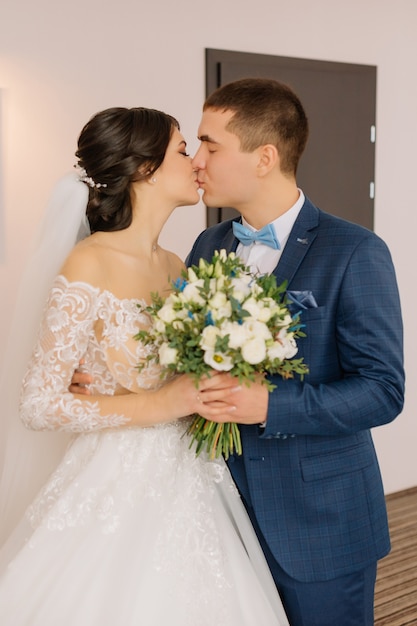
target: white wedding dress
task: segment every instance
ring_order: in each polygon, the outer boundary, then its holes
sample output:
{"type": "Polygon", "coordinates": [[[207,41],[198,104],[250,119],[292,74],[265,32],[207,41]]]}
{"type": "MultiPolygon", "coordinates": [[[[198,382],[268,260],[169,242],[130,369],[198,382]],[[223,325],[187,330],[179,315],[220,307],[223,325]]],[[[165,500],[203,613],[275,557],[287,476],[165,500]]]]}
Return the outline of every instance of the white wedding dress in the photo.
{"type": "Polygon", "coordinates": [[[7,548],[15,553],[0,577],[0,625],[10,626],[286,626],[288,622],[260,548],[224,461],[196,457],[185,434],[188,418],[166,425],[144,428],[123,426],[125,419],[119,415],[101,415],[99,405],[92,401],[79,402],[66,390],[81,357],[85,358],[85,367],[94,376],[91,393],[112,394],[160,385],[159,372],[155,366],[138,372],[137,365],[150,350],[132,338],[148,321],[132,300],[120,300],[85,283],[70,283],[61,275],[54,282],[38,340],[24,383],[20,414],[26,426],[38,430],[61,429],[75,434],[63,459],[28,510],[21,527],[12,536],[7,548]]]}

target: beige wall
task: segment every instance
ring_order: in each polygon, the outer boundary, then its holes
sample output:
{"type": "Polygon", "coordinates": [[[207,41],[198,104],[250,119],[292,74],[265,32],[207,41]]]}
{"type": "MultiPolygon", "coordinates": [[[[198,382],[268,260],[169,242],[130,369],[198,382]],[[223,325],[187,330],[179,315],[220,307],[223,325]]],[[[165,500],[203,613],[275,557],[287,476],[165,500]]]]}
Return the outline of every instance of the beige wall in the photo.
{"type": "MultiPolygon", "coordinates": [[[[402,298],[406,337],[407,398],[404,413],[393,424],[376,430],[375,437],[387,493],[417,485],[417,468],[414,455],[417,430],[414,414],[417,404],[417,365],[412,356],[417,354],[417,331],[414,317],[416,212],[414,194],[417,94],[416,68],[417,44],[415,33],[417,6],[414,0],[354,0],[344,3],[333,0],[300,0],[296,3],[279,0],[213,0],[204,3],[193,0],[161,0],[157,3],[121,0],[109,6],[99,0],[74,0],[62,3],[56,0],[0,0],[0,91],[2,115],[1,146],[3,163],[4,207],[0,223],[6,246],[0,257],[0,348],[4,345],[15,292],[30,236],[38,221],[50,189],[56,179],[72,167],[76,138],[83,124],[95,112],[109,106],[149,106],[166,110],[179,118],[191,152],[197,147],[196,134],[204,92],[204,51],[205,47],[374,65],[378,66],[376,173],[376,231],[387,241],[394,257],[402,298]]],[[[193,239],[205,225],[203,205],[178,210],[163,232],[163,243],[184,257],[193,239]]]]}

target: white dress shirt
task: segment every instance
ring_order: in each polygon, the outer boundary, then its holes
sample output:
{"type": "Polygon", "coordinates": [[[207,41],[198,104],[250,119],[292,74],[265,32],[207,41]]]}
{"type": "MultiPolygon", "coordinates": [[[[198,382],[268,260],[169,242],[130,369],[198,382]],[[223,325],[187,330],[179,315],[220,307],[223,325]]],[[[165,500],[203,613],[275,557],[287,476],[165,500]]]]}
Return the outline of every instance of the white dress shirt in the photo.
{"type": "MultiPolygon", "coordinates": [[[[299,197],[295,204],[282,215],[271,223],[274,227],[279,242],[281,246],[279,250],[274,249],[260,242],[254,242],[246,246],[240,243],[237,248],[236,253],[254,274],[270,274],[276,267],[297,217],[304,203],[305,199],[303,192],[299,189],[299,197]]],[[[256,231],[242,216],[242,224],[251,231],[256,231]]]]}

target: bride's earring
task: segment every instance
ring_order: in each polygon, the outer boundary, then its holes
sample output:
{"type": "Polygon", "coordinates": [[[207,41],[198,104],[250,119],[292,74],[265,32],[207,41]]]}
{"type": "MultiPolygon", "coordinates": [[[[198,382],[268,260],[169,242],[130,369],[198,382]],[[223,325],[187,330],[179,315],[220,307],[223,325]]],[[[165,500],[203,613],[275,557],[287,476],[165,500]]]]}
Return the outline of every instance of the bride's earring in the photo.
{"type": "Polygon", "coordinates": [[[157,178],[156,177],[152,177],[151,180],[151,181],[154,185],[157,181],[157,178]]]}

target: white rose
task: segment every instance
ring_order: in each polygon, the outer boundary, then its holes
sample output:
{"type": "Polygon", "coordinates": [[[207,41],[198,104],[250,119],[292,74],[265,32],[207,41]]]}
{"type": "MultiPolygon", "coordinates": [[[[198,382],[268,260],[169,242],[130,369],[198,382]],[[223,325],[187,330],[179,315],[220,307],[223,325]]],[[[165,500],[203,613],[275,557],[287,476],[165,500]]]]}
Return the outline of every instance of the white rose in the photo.
{"type": "Polygon", "coordinates": [[[189,310],[185,307],[175,311],[176,315],[176,318],[179,320],[184,320],[187,318],[189,318],[189,310]]]}
{"type": "Polygon", "coordinates": [[[165,333],[166,327],[166,326],[165,322],[160,319],[156,319],[154,322],[154,327],[157,332],[161,334],[165,333]]]}
{"type": "Polygon", "coordinates": [[[167,303],[165,303],[158,312],[158,316],[162,321],[166,323],[170,323],[177,317],[172,305],[173,304],[167,303]]]}
{"type": "Polygon", "coordinates": [[[270,346],[269,346],[267,351],[268,355],[271,360],[278,359],[282,362],[286,357],[286,350],[282,342],[278,341],[276,341],[270,346]]]}
{"type": "Polygon", "coordinates": [[[259,319],[260,313],[263,307],[262,303],[257,301],[254,297],[249,297],[243,304],[243,309],[247,311],[250,315],[250,316],[256,320],[259,319]]]}
{"type": "Polygon", "coordinates": [[[214,352],[214,350],[206,350],[204,354],[204,362],[212,368],[218,371],[229,371],[233,368],[233,363],[231,357],[218,352],[214,352]]]}
{"type": "Polygon", "coordinates": [[[298,350],[293,334],[284,334],[280,331],[281,338],[278,338],[268,349],[268,356],[272,359],[277,358],[281,360],[293,358],[297,354],[298,350]]]}
{"type": "Polygon", "coordinates": [[[293,332],[289,332],[287,328],[281,328],[275,338],[276,339],[282,342],[285,342],[291,340],[295,346],[295,341],[293,332]]]}
{"type": "Polygon", "coordinates": [[[289,359],[293,357],[297,354],[298,350],[298,348],[294,337],[291,333],[286,336],[286,337],[284,341],[284,345],[286,354],[285,358],[289,359]]]}
{"type": "Polygon", "coordinates": [[[180,302],[180,300],[179,295],[175,293],[172,293],[166,298],[165,303],[166,304],[171,304],[173,305],[180,302]]]}
{"type": "Polygon", "coordinates": [[[163,343],[160,347],[158,351],[160,364],[163,366],[167,366],[171,364],[176,364],[177,360],[178,351],[176,349],[169,347],[168,343],[163,343]]]}
{"type": "Polygon", "coordinates": [[[265,342],[262,338],[254,337],[249,340],[243,345],[241,350],[242,356],[245,361],[250,364],[256,364],[260,363],[265,359],[266,355],[266,349],[265,342]]]}
{"type": "Polygon", "coordinates": [[[232,296],[241,303],[250,293],[250,284],[253,278],[249,275],[244,274],[238,278],[234,278],[231,280],[232,292],[232,296]]]}
{"type": "Polygon", "coordinates": [[[260,310],[258,316],[258,320],[265,323],[269,321],[271,317],[272,313],[271,309],[269,307],[265,307],[263,306],[260,310]]]}
{"type": "Polygon", "coordinates": [[[217,337],[219,334],[219,329],[211,324],[210,326],[206,326],[203,330],[202,335],[200,341],[200,345],[203,350],[213,350],[216,342],[217,337]]]}
{"type": "Polygon", "coordinates": [[[265,308],[269,308],[270,312],[271,312],[271,316],[277,314],[281,311],[281,307],[276,301],[269,297],[265,298],[263,298],[263,303],[265,308]]]}
{"type": "Polygon", "coordinates": [[[254,296],[262,294],[264,290],[263,289],[258,283],[254,282],[252,282],[251,285],[251,290],[254,296]]]}
{"type": "Polygon", "coordinates": [[[291,326],[293,322],[292,317],[290,314],[286,314],[283,319],[282,318],[281,324],[287,328],[291,326]]]}
{"type": "Polygon", "coordinates": [[[249,334],[253,337],[257,337],[263,340],[267,340],[272,338],[272,335],[266,324],[258,320],[250,319],[246,319],[243,324],[249,334]]]}
{"type": "Polygon", "coordinates": [[[221,292],[218,292],[214,294],[214,295],[209,301],[208,303],[211,308],[218,309],[222,307],[224,307],[227,302],[227,298],[225,294],[221,292]]]}
{"type": "Polygon", "coordinates": [[[238,349],[242,347],[248,340],[251,336],[247,328],[244,324],[240,324],[236,322],[227,322],[222,325],[221,332],[223,336],[229,334],[229,344],[230,348],[234,349],[238,349]]]}
{"type": "Polygon", "coordinates": [[[187,285],[181,293],[180,297],[183,302],[192,302],[200,305],[204,305],[204,300],[200,294],[200,288],[203,287],[204,283],[203,279],[199,279],[194,282],[187,285]]]}
{"type": "Polygon", "coordinates": [[[232,307],[230,301],[226,301],[224,306],[217,309],[211,311],[214,322],[215,321],[226,318],[230,318],[232,314],[232,307]]]}

